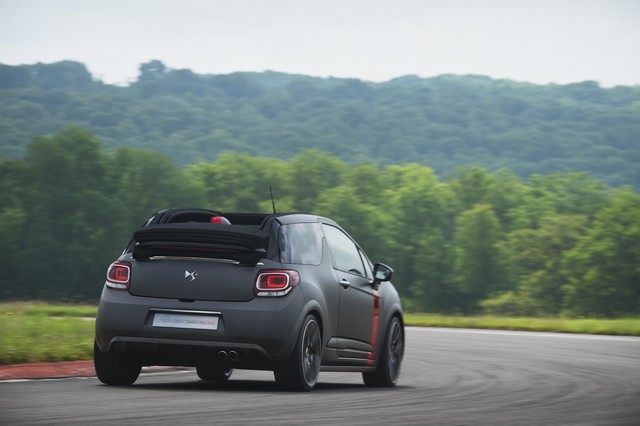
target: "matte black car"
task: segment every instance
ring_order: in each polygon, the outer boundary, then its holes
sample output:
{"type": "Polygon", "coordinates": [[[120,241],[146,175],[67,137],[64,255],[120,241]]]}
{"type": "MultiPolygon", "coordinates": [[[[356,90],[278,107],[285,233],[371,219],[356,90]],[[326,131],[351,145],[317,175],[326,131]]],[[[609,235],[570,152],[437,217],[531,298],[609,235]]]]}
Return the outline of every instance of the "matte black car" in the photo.
{"type": "Polygon", "coordinates": [[[391,386],[397,383],[404,351],[404,329],[402,309],[397,292],[391,283],[392,269],[384,264],[372,264],[358,244],[334,220],[307,214],[276,214],[228,213],[202,209],[167,209],[154,214],[133,236],[123,254],[109,267],[97,315],[94,363],[98,379],[109,385],[130,385],[136,381],[143,365],[193,366],[203,381],[226,381],[234,368],[272,370],[279,387],[286,390],[312,390],[321,371],[361,372],[366,386],[391,386]]]}

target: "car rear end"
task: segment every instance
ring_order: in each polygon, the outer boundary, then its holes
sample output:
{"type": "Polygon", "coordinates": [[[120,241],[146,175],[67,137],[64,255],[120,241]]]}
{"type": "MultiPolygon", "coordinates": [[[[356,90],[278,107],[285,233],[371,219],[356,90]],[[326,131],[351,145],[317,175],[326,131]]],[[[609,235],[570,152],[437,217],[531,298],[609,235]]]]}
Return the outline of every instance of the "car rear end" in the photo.
{"type": "Polygon", "coordinates": [[[251,218],[235,217],[240,226],[204,221],[205,216],[216,212],[205,211],[174,216],[175,223],[161,214],[134,234],[134,238],[123,255],[109,267],[96,319],[96,349],[102,353],[116,353],[141,365],[170,365],[191,366],[214,365],[242,368],[269,369],[289,356],[294,345],[305,301],[301,290],[297,287],[300,279],[297,271],[283,269],[274,250],[275,236],[269,231],[273,221],[266,215],[251,218]]]}

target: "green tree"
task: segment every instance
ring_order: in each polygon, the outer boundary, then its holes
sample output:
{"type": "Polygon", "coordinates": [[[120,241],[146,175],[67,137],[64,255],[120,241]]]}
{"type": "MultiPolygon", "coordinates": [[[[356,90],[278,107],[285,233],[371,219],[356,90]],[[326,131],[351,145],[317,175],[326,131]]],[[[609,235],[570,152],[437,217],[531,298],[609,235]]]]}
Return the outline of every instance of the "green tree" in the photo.
{"type": "Polygon", "coordinates": [[[240,153],[224,153],[214,163],[202,163],[192,166],[188,170],[189,175],[196,181],[204,198],[206,205],[218,210],[231,212],[236,211],[258,211],[271,212],[271,207],[269,186],[273,188],[278,199],[279,209],[288,209],[288,203],[287,199],[288,191],[286,180],[289,176],[289,165],[284,161],[275,159],[254,157],[240,153]]]}
{"type": "Polygon", "coordinates": [[[185,206],[202,205],[203,200],[197,184],[188,178],[184,171],[177,167],[171,159],[164,154],[138,149],[120,148],[108,156],[108,161],[110,165],[108,174],[109,186],[108,197],[113,200],[117,200],[117,209],[119,221],[118,231],[115,236],[121,243],[126,242],[127,237],[155,212],[164,208],[185,206]]]}
{"type": "Polygon", "coordinates": [[[433,171],[426,167],[416,164],[411,164],[404,166],[388,166],[382,176],[382,181],[386,183],[380,198],[387,206],[386,210],[389,214],[388,226],[390,238],[387,248],[390,254],[391,264],[397,272],[394,283],[405,298],[412,298],[417,308],[440,312],[448,311],[456,302],[450,284],[451,244],[453,208],[452,195],[448,186],[439,182],[433,171]]]}
{"type": "MultiPolygon", "coordinates": [[[[306,211],[332,217],[357,239],[373,260],[388,263],[396,270],[394,281],[408,308],[432,312],[486,312],[507,314],[609,316],[638,315],[640,308],[639,270],[640,258],[640,197],[630,188],[614,190],[582,172],[536,175],[523,182],[506,168],[493,173],[479,167],[461,169],[451,182],[441,182],[433,170],[420,164],[380,166],[365,162],[350,166],[327,152],[304,150],[289,161],[228,151],[214,160],[182,168],[166,155],[142,149],[126,148],[103,150],[100,140],[90,133],[73,127],[48,137],[37,137],[28,144],[26,155],[20,160],[0,159],[0,245],[4,250],[0,262],[0,298],[96,299],[104,280],[105,267],[117,256],[133,231],[155,211],[169,207],[200,206],[228,211],[272,211],[269,186],[273,189],[278,211],[306,211]]],[[[245,105],[247,115],[228,118],[235,123],[231,130],[210,132],[212,139],[194,139],[193,144],[216,144],[230,137],[240,144],[249,144],[252,138],[242,127],[256,112],[245,105]]],[[[158,97],[154,106],[159,116],[185,103],[158,97]]],[[[293,129],[291,142],[305,131],[284,114],[280,119],[293,129]]],[[[288,84],[285,77],[274,76],[270,84],[285,88],[288,84]]],[[[196,75],[175,82],[198,85],[196,75]]],[[[369,95],[371,100],[380,99],[373,86],[368,86],[369,95]]],[[[147,134],[160,137],[152,121],[147,134]]],[[[528,113],[528,105],[523,106],[513,117],[528,113]]],[[[177,122],[194,115],[185,110],[177,122]]],[[[73,104],[68,96],[51,98],[73,104]]],[[[123,104],[113,98],[112,110],[123,104]]],[[[324,110],[323,103],[306,106],[324,110]]],[[[389,149],[389,140],[378,140],[389,149]]],[[[469,114],[461,105],[458,112],[469,114]]],[[[266,136],[277,139],[277,132],[266,136]]]]}
{"type": "Polygon", "coordinates": [[[31,170],[23,161],[7,159],[0,159],[0,194],[3,194],[0,198],[0,211],[9,208],[22,207],[22,203],[25,195],[28,192],[31,185],[31,170]]]}
{"type": "Polygon", "coordinates": [[[569,278],[569,284],[565,287],[567,312],[575,315],[596,316],[640,315],[640,197],[627,187],[613,193],[610,205],[599,212],[584,236],[578,242],[565,256],[565,272],[569,278]]]}
{"type": "Polygon", "coordinates": [[[344,175],[347,171],[347,165],[337,158],[327,153],[309,149],[302,151],[292,158],[289,163],[290,170],[289,183],[290,193],[295,204],[294,209],[304,212],[314,212],[319,195],[325,190],[340,185],[344,175]]]}
{"type": "Polygon", "coordinates": [[[482,303],[488,313],[531,315],[558,315],[563,311],[564,294],[563,289],[568,282],[568,278],[562,266],[562,262],[566,253],[573,248],[584,231],[587,219],[583,216],[549,216],[542,219],[540,229],[522,229],[511,232],[506,239],[499,243],[501,261],[507,272],[510,292],[502,294],[482,303]]]}
{"type": "Polygon", "coordinates": [[[451,188],[461,206],[461,210],[465,211],[470,209],[477,204],[488,203],[489,199],[490,188],[493,179],[487,171],[483,167],[476,166],[469,168],[462,167],[458,169],[458,178],[451,182],[451,188]]]}
{"type": "Polygon", "coordinates": [[[381,172],[378,166],[374,164],[356,164],[350,168],[345,177],[346,183],[351,186],[354,190],[355,199],[359,200],[360,202],[372,205],[384,205],[382,197],[384,186],[381,180],[381,172]]]}
{"type": "Polygon", "coordinates": [[[93,269],[93,264],[84,262],[96,253],[95,234],[100,234],[110,222],[97,222],[86,213],[108,208],[108,201],[103,197],[94,197],[90,194],[98,194],[104,189],[106,165],[97,139],[89,133],[75,128],[69,128],[52,137],[36,138],[29,144],[25,161],[30,170],[32,186],[25,196],[23,210],[26,216],[19,236],[23,244],[20,266],[16,279],[23,284],[16,295],[31,298],[56,298],[65,295],[80,298],[100,288],[104,270],[93,269]],[[92,231],[81,233],[82,229],[92,231]]]}
{"type": "Polygon", "coordinates": [[[387,263],[391,261],[391,256],[387,248],[393,241],[388,225],[389,216],[377,206],[358,201],[359,195],[354,187],[346,184],[333,188],[329,188],[319,195],[315,213],[331,218],[340,224],[361,246],[373,262],[382,262],[387,263]]]}
{"type": "Polygon", "coordinates": [[[465,312],[472,312],[477,309],[478,302],[491,294],[504,288],[504,284],[497,244],[500,238],[500,229],[498,221],[491,207],[486,204],[478,204],[461,214],[456,221],[455,244],[455,262],[453,270],[455,284],[464,298],[460,305],[465,312]]]}
{"type": "Polygon", "coordinates": [[[157,60],[152,60],[139,66],[140,74],[138,81],[148,81],[160,79],[167,70],[165,65],[161,61],[157,60]]]}
{"type": "Polygon", "coordinates": [[[0,275],[0,299],[10,299],[23,294],[22,290],[25,284],[22,278],[21,270],[23,267],[24,243],[21,239],[22,235],[20,231],[24,228],[27,217],[26,213],[20,207],[12,207],[0,209],[0,247],[2,247],[2,256],[0,256],[0,270],[3,272],[0,275]]]}
{"type": "MultiPolygon", "coordinates": [[[[27,142],[34,136],[53,134],[70,125],[82,126],[98,136],[109,150],[122,146],[156,150],[170,156],[180,166],[198,161],[214,161],[224,150],[289,159],[308,147],[325,151],[351,164],[373,162],[380,166],[417,162],[435,167],[441,176],[452,176],[457,168],[475,165],[484,168],[479,180],[464,181],[463,211],[478,203],[491,203],[502,225],[508,224],[499,207],[485,198],[491,194],[492,171],[507,166],[523,179],[535,174],[563,173],[582,169],[612,185],[631,184],[640,189],[637,99],[640,95],[640,87],[601,88],[592,81],[565,86],[539,86],[477,76],[441,76],[427,79],[411,76],[374,84],[353,79],[325,79],[271,72],[222,75],[200,75],[188,70],[172,70],[156,59],[140,65],[139,80],[125,87],[108,85],[92,77],[83,64],[70,61],[12,67],[0,64],[0,155],[19,158],[25,153],[27,142]],[[478,193],[468,192],[477,184],[478,193]]],[[[554,211],[559,214],[586,214],[579,212],[554,211]]]]}

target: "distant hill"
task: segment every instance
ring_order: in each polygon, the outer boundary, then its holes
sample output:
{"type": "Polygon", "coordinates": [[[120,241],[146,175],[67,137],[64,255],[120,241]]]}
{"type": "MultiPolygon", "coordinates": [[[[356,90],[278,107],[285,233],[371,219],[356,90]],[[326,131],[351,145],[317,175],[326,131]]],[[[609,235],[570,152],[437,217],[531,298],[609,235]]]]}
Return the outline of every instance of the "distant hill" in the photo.
{"type": "Polygon", "coordinates": [[[0,157],[22,157],[26,143],[34,136],[54,134],[71,125],[86,129],[97,135],[108,149],[124,145],[168,153],[179,164],[214,160],[222,151],[239,151],[254,155],[287,158],[308,147],[331,152],[347,162],[371,162],[379,164],[418,162],[430,166],[445,178],[462,165],[480,165],[490,169],[507,167],[524,177],[532,174],[584,170],[614,186],[630,184],[640,189],[640,86],[604,88],[591,81],[565,85],[539,85],[475,76],[443,75],[435,78],[401,77],[379,84],[354,79],[318,78],[273,72],[218,75],[198,75],[189,70],[168,69],[158,60],[141,65],[139,79],[126,87],[107,85],[94,78],[81,63],[66,61],[57,63],[16,66],[0,65],[0,157]]]}

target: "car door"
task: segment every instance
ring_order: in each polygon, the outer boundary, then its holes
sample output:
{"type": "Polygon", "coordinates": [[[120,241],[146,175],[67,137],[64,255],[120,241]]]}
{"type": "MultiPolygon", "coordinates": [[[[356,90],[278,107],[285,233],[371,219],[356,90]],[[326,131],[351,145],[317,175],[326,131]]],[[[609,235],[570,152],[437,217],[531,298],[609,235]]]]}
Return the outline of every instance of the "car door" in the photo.
{"type": "Polygon", "coordinates": [[[340,357],[344,357],[366,359],[372,350],[373,331],[375,309],[374,308],[375,297],[372,285],[372,274],[369,262],[350,237],[339,228],[328,224],[323,224],[323,230],[331,253],[336,280],[336,284],[339,288],[339,295],[338,352],[340,357]]]}

